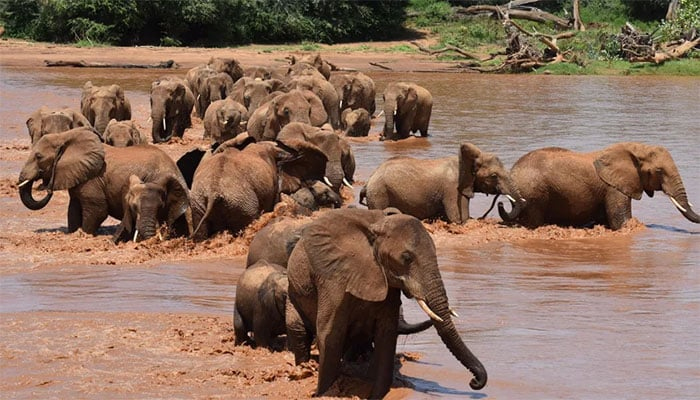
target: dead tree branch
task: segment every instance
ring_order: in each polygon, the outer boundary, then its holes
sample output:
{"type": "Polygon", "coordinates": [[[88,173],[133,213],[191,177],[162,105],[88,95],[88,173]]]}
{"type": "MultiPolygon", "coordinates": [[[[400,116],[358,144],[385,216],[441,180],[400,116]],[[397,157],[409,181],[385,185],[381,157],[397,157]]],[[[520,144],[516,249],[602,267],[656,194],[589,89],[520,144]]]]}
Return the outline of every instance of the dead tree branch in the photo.
{"type": "Polygon", "coordinates": [[[178,65],[172,60],[163,61],[155,64],[142,64],[120,63],[87,62],[83,60],[77,61],[61,61],[63,60],[56,61],[44,60],[46,67],[64,67],[66,66],[71,67],[94,68],[138,68],[151,69],[160,68],[165,69],[178,68],[178,65]]]}
{"type": "Polygon", "coordinates": [[[457,14],[473,15],[486,13],[489,14],[494,14],[498,17],[507,13],[511,19],[523,19],[541,23],[552,22],[558,29],[569,29],[573,26],[570,20],[564,19],[550,13],[536,9],[525,10],[514,8],[508,8],[507,6],[485,5],[475,5],[468,7],[455,7],[454,9],[457,14]]]}

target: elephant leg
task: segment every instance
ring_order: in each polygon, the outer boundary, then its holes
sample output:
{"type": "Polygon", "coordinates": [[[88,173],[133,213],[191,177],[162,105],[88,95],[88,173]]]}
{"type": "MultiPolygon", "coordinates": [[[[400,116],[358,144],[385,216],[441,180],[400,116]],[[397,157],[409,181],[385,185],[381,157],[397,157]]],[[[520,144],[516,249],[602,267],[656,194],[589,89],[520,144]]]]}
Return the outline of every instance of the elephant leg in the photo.
{"type": "Polygon", "coordinates": [[[393,381],[394,361],[396,350],[400,304],[400,292],[397,290],[391,290],[386,299],[387,304],[383,304],[387,309],[387,313],[382,315],[375,328],[375,347],[372,361],[371,370],[374,371],[375,380],[370,398],[383,398],[389,390],[393,381]]]}
{"type": "Polygon", "coordinates": [[[606,197],[605,210],[609,227],[614,230],[618,230],[622,228],[627,221],[632,218],[631,209],[631,198],[615,190],[610,190],[606,197]]]}
{"type": "Polygon", "coordinates": [[[295,364],[298,365],[310,360],[310,353],[313,336],[310,330],[306,325],[297,309],[288,298],[286,305],[285,318],[287,333],[288,349],[294,353],[295,357],[295,364]]]}
{"type": "Polygon", "coordinates": [[[237,346],[242,344],[248,341],[247,330],[244,322],[242,317],[238,311],[236,307],[234,307],[233,318],[234,331],[235,339],[234,344],[237,346]]]}
{"type": "Polygon", "coordinates": [[[461,195],[457,190],[451,189],[443,198],[443,205],[447,219],[450,223],[463,224],[469,219],[469,207],[470,199],[461,195]]]}
{"type": "Polygon", "coordinates": [[[254,320],[253,325],[254,340],[257,346],[272,349],[273,341],[275,337],[270,326],[269,321],[266,320],[268,316],[264,313],[260,313],[254,320]]]}
{"type": "MultiPolygon", "coordinates": [[[[336,307],[331,307],[327,306],[320,308],[317,321],[317,342],[319,350],[319,373],[317,389],[317,395],[323,395],[335,381],[340,373],[341,361],[345,344],[347,326],[348,324],[347,317],[349,313],[349,307],[345,299],[334,299],[332,295],[325,298],[327,304],[340,304],[336,307]]],[[[341,296],[345,297],[343,292],[341,296]]]]}
{"type": "Polygon", "coordinates": [[[82,219],[82,208],[78,199],[71,196],[69,201],[68,212],[68,232],[71,233],[75,232],[79,228],[81,227],[82,219]]]}

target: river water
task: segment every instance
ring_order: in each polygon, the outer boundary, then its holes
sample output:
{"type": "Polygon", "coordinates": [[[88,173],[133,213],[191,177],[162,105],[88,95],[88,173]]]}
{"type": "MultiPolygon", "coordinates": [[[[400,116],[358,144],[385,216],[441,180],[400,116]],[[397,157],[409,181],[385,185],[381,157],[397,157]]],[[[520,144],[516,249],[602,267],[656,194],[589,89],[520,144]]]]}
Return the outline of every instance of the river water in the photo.
{"type": "MultiPolygon", "coordinates": [[[[636,233],[602,238],[558,240],[526,240],[513,243],[490,243],[478,247],[438,246],[440,266],[451,304],[461,316],[457,321],[461,335],[489,372],[489,384],[477,393],[468,387],[469,373],[448,353],[433,330],[399,339],[398,351],[422,353],[422,358],[401,368],[418,390],[410,397],[532,399],[579,399],[700,398],[700,227],[685,220],[664,195],[633,202],[633,215],[648,227],[636,233]]],[[[556,145],[580,151],[596,150],[621,141],[638,141],[667,147],[681,172],[691,203],[700,204],[700,79],[681,77],[526,76],[421,73],[413,74],[371,73],[380,91],[392,80],[414,80],[431,91],[435,99],[428,141],[406,146],[372,142],[353,144],[358,167],[355,179],[362,182],[387,157],[402,154],[428,158],[454,155],[460,142],[469,141],[486,151],[495,152],[508,167],[529,150],[556,145]]],[[[216,263],[171,263],[154,267],[112,266],[72,267],[2,275],[0,312],[43,311],[150,311],[231,314],[236,282],[243,267],[243,257],[216,263]]],[[[149,115],[148,91],[150,84],[161,72],[108,70],[57,69],[52,71],[3,69],[1,82],[0,142],[26,142],[25,118],[41,105],[78,107],[82,83],[98,74],[95,84],[120,83],[131,100],[133,117],[144,127],[149,115]]],[[[0,178],[16,177],[22,160],[0,164],[0,178]]],[[[423,313],[412,303],[406,302],[406,316],[411,321],[423,320],[423,313]]],[[[478,194],[472,204],[474,216],[487,208],[490,199],[478,194]]],[[[381,130],[381,119],[371,131],[381,130]]]]}

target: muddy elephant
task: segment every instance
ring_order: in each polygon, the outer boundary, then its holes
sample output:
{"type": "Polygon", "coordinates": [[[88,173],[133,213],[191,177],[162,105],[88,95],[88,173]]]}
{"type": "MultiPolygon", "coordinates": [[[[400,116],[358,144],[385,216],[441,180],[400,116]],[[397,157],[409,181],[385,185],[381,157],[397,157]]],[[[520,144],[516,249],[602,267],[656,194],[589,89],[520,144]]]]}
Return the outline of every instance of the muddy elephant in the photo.
{"type": "Polygon", "coordinates": [[[132,240],[135,242],[155,236],[160,226],[167,226],[170,230],[170,234],[178,236],[188,234],[188,226],[184,214],[189,204],[188,191],[181,176],[173,174],[162,174],[151,182],[144,182],[136,175],[130,175],[129,180],[129,185],[123,201],[124,211],[120,224],[114,236],[115,242],[132,240]]]}
{"type": "Polygon", "coordinates": [[[141,133],[133,120],[125,121],[118,121],[112,118],[105,129],[104,138],[104,143],[111,146],[118,147],[125,147],[148,143],[148,139],[141,133]]]}
{"type": "Polygon", "coordinates": [[[131,119],[131,108],[130,103],[123,90],[120,86],[115,84],[108,86],[93,86],[92,81],[84,83],[81,100],[81,112],[95,129],[102,135],[111,118],[118,121],[131,119]]]}
{"type": "Polygon", "coordinates": [[[306,75],[300,75],[291,79],[285,86],[287,90],[299,89],[300,90],[309,90],[316,94],[321,101],[328,116],[328,121],[334,129],[340,129],[340,99],[333,85],[326,79],[318,76],[306,75]]]}
{"type": "Polygon", "coordinates": [[[244,71],[239,61],[234,58],[226,57],[211,57],[207,65],[212,69],[217,72],[221,72],[225,73],[230,76],[233,82],[235,82],[244,76],[244,71]]]}
{"type": "Polygon", "coordinates": [[[518,202],[523,201],[514,182],[498,157],[492,153],[483,152],[471,143],[464,143],[460,146],[458,156],[433,159],[417,159],[405,156],[394,157],[382,163],[370,176],[360,195],[360,203],[365,200],[369,209],[382,209],[388,207],[396,207],[404,213],[412,215],[420,219],[428,219],[443,218],[452,223],[464,223],[470,218],[469,203],[475,192],[498,195],[502,194],[518,202]]]}
{"type": "Polygon", "coordinates": [[[285,316],[285,311],[288,288],[287,272],[285,268],[276,264],[261,260],[250,266],[243,272],[239,279],[236,287],[235,302],[233,314],[233,321],[236,345],[248,344],[254,347],[258,346],[276,350],[281,350],[280,346],[275,346],[275,340],[278,336],[286,333],[285,316]],[[252,338],[248,335],[251,331],[253,334],[252,338]]]}
{"type": "Polygon", "coordinates": [[[229,97],[233,90],[234,82],[228,74],[221,72],[214,72],[212,73],[204,74],[204,77],[200,81],[197,91],[196,104],[198,104],[198,115],[203,118],[209,105],[216,100],[221,100],[229,97]]]}
{"type": "Polygon", "coordinates": [[[246,264],[247,268],[261,260],[280,265],[286,268],[291,249],[300,232],[302,227],[309,223],[309,219],[285,218],[281,218],[271,222],[256,233],[249,246],[246,264]]]}
{"type": "MultiPolygon", "coordinates": [[[[109,216],[122,221],[125,208],[124,201],[129,185],[130,175],[136,175],[142,182],[154,182],[169,175],[177,180],[186,188],[184,180],[174,161],[164,152],[154,145],[144,145],[122,148],[103,145],[90,128],[77,128],[72,130],[42,137],[33,148],[19,175],[19,193],[22,203],[29,209],[38,210],[46,206],[55,190],[68,190],[70,198],[68,208],[68,232],[73,232],[80,228],[88,234],[94,234],[105,219],[109,216]],[[46,196],[40,200],[35,200],[32,194],[33,183],[41,179],[47,190],[46,196]]],[[[187,206],[187,201],[182,201],[167,210],[168,221],[173,221],[183,217],[187,206]]]]}
{"type": "Polygon", "coordinates": [[[250,113],[254,112],[269,94],[282,88],[284,84],[281,80],[275,79],[269,79],[265,80],[248,77],[243,77],[234,83],[233,90],[230,96],[230,98],[244,105],[248,111],[250,113]]]}
{"type": "Polygon", "coordinates": [[[385,123],[382,135],[382,139],[397,140],[406,138],[415,132],[420,131],[420,135],[424,137],[428,136],[428,129],[432,110],[433,102],[431,93],[426,89],[412,82],[396,82],[388,84],[383,94],[384,105],[385,123]]]}
{"type": "Polygon", "coordinates": [[[342,204],[342,197],[324,182],[318,181],[313,181],[315,182],[306,183],[304,187],[291,194],[291,198],[300,206],[308,212],[318,210],[323,207],[340,208],[342,204]]]}
{"type": "Polygon", "coordinates": [[[193,235],[194,240],[201,240],[217,232],[226,230],[236,234],[264,212],[272,211],[274,205],[278,200],[279,194],[285,192],[293,192],[301,188],[299,182],[322,179],[326,159],[322,152],[313,146],[303,142],[288,144],[269,142],[248,144],[243,150],[231,147],[203,158],[195,172],[191,192],[192,223],[195,228],[193,235]]]}
{"type": "Polygon", "coordinates": [[[204,130],[204,136],[210,138],[212,142],[216,142],[221,143],[235,137],[246,130],[248,118],[248,112],[244,105],[230,98],[221,100],[217,100],[211,103],[207,109],[203,120],[204,130]]]}
{"type": "Polygon", "coordinates": [[[452,313],[438,267],[435,245],[429,234],[418,219],[404,214],[387,215],[381,210],[342,209],[328,211],[304,228],[289,258],[288,269],[289,290],[286,312],[288,344],[297,364],[309,361],[311,340],[316,336],[319,353],[319,373],[316,395],[323,395],[339,375],[343,355],[356,344],[375,343],[369,368],[373,383],[370,398],[383,398],[392,384],[402,290],[409,298],[414,298],[430,318],[447,348],[474,376],[469,385],[474,389],[484,388],[488,375],[481,362],[474,356],[461,339],[452,320],[452,313]]]}
{"type": "Polygon", "coordinates": [[[368,76],[361,72],[352,72],[350,73],[336,74],[331,76],[329,80],[331,84],[335,87],[341,101],[339,106],[341,114],[346,109],[357,110],[355,109],[363,108],[368,111],[370,117],[376,112],[376,89],[374,81],[368,76]]]}
{"type": "Polygon", "coordinates": [[[335,192],[339,193],[342,185],[351,186],[354,170],[354,155],[352,155],[349,144],[330,129],[324,129],[312,126],[306,123],[292,122],[282,128],[277,137],[281,141],[296,140],[302,140],[313,144],[319,148],[327,157],[327,161],[324,180],[335,192]],[[349,155],[343,154],[350,151],[349,155]],[[346,171],[351,175],[346,176],[346,171]]]}
{"type": "Polygon", "coordinates": [[[364,137],[368,136],[371,125],[371,120],[369,112],[363,108],[352,109],[347,108],[342,112],[341,119],[341,129],[346,136],[353,137],[364,137]]]}
{"type": "Polygon", "coordinates": [[[295,75],[300,71],[307,68],[309,66],[316,71],[327,80],[331,77],[332,65],[321,57],[320,53],[312,53],[310,54],[306,54],[299,57],[293,55],[289,57],[290,61],[290,71],[287,75],[295,75]]]}
{"type": "Polygon", "coordinates": [[[586,153],[580,153],[557,147],[538,149],[524,155],[512,167],[511,176],[526,202],[522,204],[514,204],[510,213],[499,202],[499,212],[504,221],[517,223],[532,228],[547,224],[554,224],[566,226],[588,226],[594,224],[604,225],[614,230],[620,229],[631,217],[631,199],[640,200],[644,191],[651,198],[655,191],[663,191],[685,218],[694,223],[700,223],[700,216],[694,212],[687,196],[679,171],[667,149],[663,147],[631,142],[614,144],[602,150],[586,153]]]}
{"type": "Polygon", "coordinates": [[[252,66],[244,68],[244,77],[247,77],[255,79],[265,80],[276,79],[282,81],[285,79],[284,73],[277,68],[273,68],[265,66],[252,66]]]}
{"type": "Polygon", "coordinates": [[[328,115],[325,110],[322,102],[317,95],[310,91],[306,90],[291,90],[290,92],[279,95],[270,101],[260,106],[255,112],[250,115],[248,125],[248,133],[254,138],[259,141],[264,140],[274,140],[282,128],[290,122],[301,122],[316,126],[321,126],[327,121],[328,115]]]}
{"type": "Polygon", "coordinates": [[[195,102],[195,98],[192,92],[189,88],[185,80],[177,77],[162,77],[152,83],[150,94],[150,100],[152,127],[151,132],[153,143],[167,142],[172,137],[183,137],[185,129],[192,127],[191,118],[192,110],[195,102]]]}
{"type": "Polygon", "coordinates": [[[42,107],[30,115],[26,122],[32,145],[36,143],[41,137],[47,134],[63,132],[72,129],[80,127],[91,127],[90,123],[84,115],[78,111],[70,108],[55,109],[51,109],[43,105],[42,107]]]}

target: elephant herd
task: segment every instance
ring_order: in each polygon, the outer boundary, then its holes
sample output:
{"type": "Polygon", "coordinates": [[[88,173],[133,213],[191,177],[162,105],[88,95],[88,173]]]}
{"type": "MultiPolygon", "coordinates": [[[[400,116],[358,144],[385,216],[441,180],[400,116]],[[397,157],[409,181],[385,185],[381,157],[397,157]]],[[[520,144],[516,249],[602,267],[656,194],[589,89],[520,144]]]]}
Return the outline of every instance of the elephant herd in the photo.
{"type": "MultiPolygon", "coordinates": [[[[119,85],[97,87],[88,81],[84,86],[79,110],[40,108],[26,120],[32,147],[18,178],[20,201],[33,211],[45,207],[55,190],[69,190],[68,230],[94,234],[109,215],[121,221],[114,236],[114,241],[143,240],[156,236],[189,236],[197,242],[224,230],[237,234],[287,194],[307,210],[332,207],[311,220],[282,219],[261,229],[250,244],[246,269],[237,286],[234,319],[235,343],[277,348],[277,337],[284,334],[297,364],[310,360],[313,340],[320,351],[317,394],[323,394],[339,375],[342,362],[369,357],[373,383],[370,398],[384,397],[392,382],[397,335],[416,333],[433,325],[448,349],[474,376],[469,386],[480,390],[487,382],[486,369],[461,340],[452,319],[457,314],[450,308],[438,266],[435,244],[420,220],[442,219],[461,225],[471,218],[469,204],[475,193],[502,195],[510,201],[510,211],[499,201],[499,215],[507,225],[517,224],[530,228],[551,224],[580,227],[598,223],[619,230],[631,217],[631,200],[662,190],[689,221],[700,223],[687,197],[678,169],[666,148],[639,143],[618,143],[596,152],[580,153],[560,148],[539,149],[523,155],[509,171],[496,155],[462,142],[455,155],[434,159],[419,159],[403,156],[387,159],[370,176],[360,193],[359,203],[368,208],[344,207],[340,188],[354,184],[355,156],[347,136],[367,136],[377,109],[374,80],[360,72],[332,73],[333,66],[317,54],[293,59],[285,68],[243,67],[233,58],[215,58],[188,71],[184,78],[171,76],[158,79],[151,85],[151,144],[132,121],[130,103],[119,85]],[[175,161],[156,145],[182,135],[192,124],[192,113],[202,119],[203,135],[212,143],[204,149],[193,149],[175,161]],[[416,301],[430,319],[413,325],[403,320],[400,293],[416,301]],[[33,195],[34,189],[47,191],[39,201],[33,195]]],[[[427,137],[433,101],[430,91],[412,82],[391,82],[381,95],[385,122],[380,138],[394,141],[418,133],[427,137]]]]}

